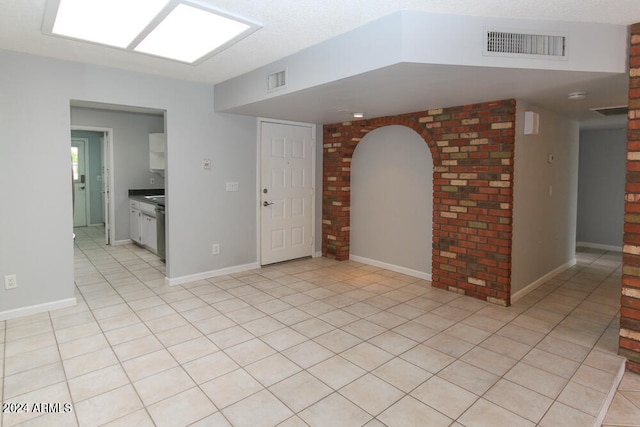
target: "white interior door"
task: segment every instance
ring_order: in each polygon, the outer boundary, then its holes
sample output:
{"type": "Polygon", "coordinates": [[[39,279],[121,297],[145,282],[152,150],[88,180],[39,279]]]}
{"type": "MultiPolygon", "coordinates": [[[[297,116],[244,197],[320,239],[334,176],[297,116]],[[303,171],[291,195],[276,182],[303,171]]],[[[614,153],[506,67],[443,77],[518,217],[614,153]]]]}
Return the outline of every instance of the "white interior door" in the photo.
{"type": "Polygon", "coordinates": [[[314,144],[312,127],[308,126],[261,122],[261,197],[260,201],[261,249],[261,264],[263,265],[313,255],[313,202],[314,196],[313,173],[314,144]]]}
{"type": "Polygon", "coordinates": [[[88,200],[87,163],[87,139],[81,138],[72,138],[71,143],[71,150],[73,177],[74,194],[73,227],[83,227],[88,225],[88,211],[89,205],[88,200]]]}

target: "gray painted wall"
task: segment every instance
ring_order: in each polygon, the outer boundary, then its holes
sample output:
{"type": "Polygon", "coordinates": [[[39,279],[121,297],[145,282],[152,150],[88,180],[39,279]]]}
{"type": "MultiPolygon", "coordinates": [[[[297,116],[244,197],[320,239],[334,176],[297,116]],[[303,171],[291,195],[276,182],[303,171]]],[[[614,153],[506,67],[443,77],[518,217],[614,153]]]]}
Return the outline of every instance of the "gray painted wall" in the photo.
{"type": "Polygon", "coordinates": [[[626,129],[615,129],[613,130],[593,130],[580,132],[578,199],[577,235],[578,242],[594,245],[612,246],[618,248],[623,246],[624,209],[626,158],[626,129]]]}
{"type": "MultiPolygon", "coordinates": [[[[114,181],[114,187],[113,191],[115,206],[115,217],[113,222],[115,241],[124,241],[130,239],[129,226],[128,189],[164,188],[165,184],[164,179],[159,174],[150,172],[149,167],[149,133],[164,133],[164,116],[155,115],[72,107],[71,112],[71,124],[75,126],[93,126],[113,129],[113,160],[112,173],[114,181]],[[150,184],[150,178],[154,178],[154,184],[150,184]]],[[[93,213],[93,197],[91,207],[93,213]]]]}
{"type": "Polygon", "coordinates": [[[72,216],[70,181],[69,135],[71,124],[70,101],[75,100],[144,107],[166,111],[167,148],[168,256],[167,277],[178,277],[256,262],[256,165],[257,127],[255,118],[214,113],[212,86],[0,50],[0,122],[0,198],[4,206],[12,206],[16,209],[4,209],[0,219],[0,278],[8,274],[17,274],[18,288],[8,291],[0,288],[0,315],[11,310],[72,299],[74,295],[72,216]],[[225,179],[239,181],[240,192],[225,193],[225,179]],[[214,164],[211,170],[202,170],[202,158],[210,158],[214,164]],[[221,255],[211,256],[213,242],[221,243],[221,255]],[[48,190],[35,193],[33,189],[41,189],[44,181],[48,190]]]}
{"type": "Polygon", "coordinates": [[[546,110],[531,106],[519,101],[517,105],[514,188],[512,267],[512,296],[556,269],[572,262],[575,258],[575,248],[578,182],[578,148],[579,134],[578,123],[546,110]],[[539,135],[523,135],[524,111],[539,112],[539,135]],[[548,154],[555,156],[553,162],[549,163],[548,154]]]}
{"type": "Polygon", "coordinates": [[[386,126],[368,133],[356,147],[351,164],[351,232],[350,253],[371,260],[406,268],[431,275],[432,234],[433,162],[427,143],[414,131],[404,126],[386,126]]]}

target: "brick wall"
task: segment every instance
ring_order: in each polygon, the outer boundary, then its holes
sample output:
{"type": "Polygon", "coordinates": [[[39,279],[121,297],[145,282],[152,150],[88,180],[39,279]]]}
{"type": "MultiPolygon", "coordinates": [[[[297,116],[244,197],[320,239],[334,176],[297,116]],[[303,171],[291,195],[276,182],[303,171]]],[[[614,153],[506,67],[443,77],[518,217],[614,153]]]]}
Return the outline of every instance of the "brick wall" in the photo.
{"type": "Polygon", "coordinates": [[[323,255],[338,260],[349,259],[350,221],[350,164],[355,147],[367,133],[382,126],[395,125],[407,126],[417,132],[429,146],[433,159],[433,242],[424,242],[432,245],[432,285],[502,305],[510,305],[514,139],[516,100],[504,100],[358,121],[324,125],[323,206],[323,255]]]}
{"type": "Polygon", "coordinates": [[[629,66],[629,108],[627,130],[627,147],[625,213],[621,310],[619,348],[619,353],[628,359],[627,368],[632,371],[640,373],[640,24],[631,25],[631,40],[629,66]]]}

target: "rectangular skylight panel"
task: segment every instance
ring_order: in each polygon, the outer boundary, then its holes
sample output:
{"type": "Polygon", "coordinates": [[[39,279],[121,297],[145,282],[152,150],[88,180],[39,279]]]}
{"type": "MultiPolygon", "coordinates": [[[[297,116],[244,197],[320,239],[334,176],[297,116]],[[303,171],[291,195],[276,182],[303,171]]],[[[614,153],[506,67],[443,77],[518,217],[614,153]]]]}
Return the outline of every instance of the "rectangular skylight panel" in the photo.
{"type": "Polygon", "coordinates": [[[183,4],[179,4],[160,24],[151,31],[135,49],[137,51],[189,63],[194,62],[250,29],[250,25],[198,8],[183,4]]]}
{"type": "Polygon", "coordinates": [[[51,33],[122,48],[126,48],[169,2],[168,0],[60,0],[55,22],[51,33]]]}

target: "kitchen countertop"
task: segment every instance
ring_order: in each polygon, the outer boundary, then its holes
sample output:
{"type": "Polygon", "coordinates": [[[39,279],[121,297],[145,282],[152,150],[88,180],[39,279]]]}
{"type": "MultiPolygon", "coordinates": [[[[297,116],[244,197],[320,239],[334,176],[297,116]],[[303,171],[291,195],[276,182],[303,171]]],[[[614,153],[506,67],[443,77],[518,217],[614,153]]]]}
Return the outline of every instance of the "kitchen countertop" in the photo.
{"type": "Polygon", "coordinates": [[[142,202],[160,206],[165,206],[164,189],[129,189],[129,198],[137,200],[142,202]]]}

